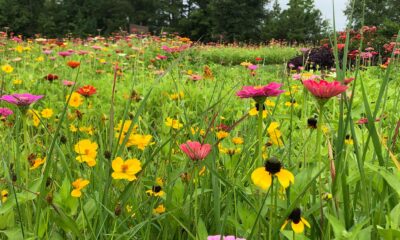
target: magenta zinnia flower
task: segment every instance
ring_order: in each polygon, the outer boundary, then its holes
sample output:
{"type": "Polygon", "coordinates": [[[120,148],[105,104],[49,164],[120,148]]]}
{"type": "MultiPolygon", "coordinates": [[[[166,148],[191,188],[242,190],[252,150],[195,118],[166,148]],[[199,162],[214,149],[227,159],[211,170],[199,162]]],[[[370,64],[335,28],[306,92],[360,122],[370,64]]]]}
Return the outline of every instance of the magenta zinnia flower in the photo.
{"type": "Polygon", "coordinates": [[[195,161],[196,160],[201,160],[205,159],[210,152],[211,150],[211,145],[209,144],[204,144],[202,145],[201,143],[194,141],[187,141],[187,142],[180,145],[180,149],[191,159],[195,161]]]}
{"type": "Polygon", "coordinates": [[[348,86],[343,85],[339,82],[338,81],[328,82],[324,80],[317,81],[308,79],[310,80],[307,80],[303,81],[303,85],[318,99],[322,99],[327,100],[330,98],[338,95],[345,91],[348,87],[348,86]]]}
{"type": "Polygon", "coordinates": [[[254,98],[256,101],[259,97],[261,99],[266,97],[277,96],[286,91],[279,89],[279,88],[283,85],[275,82],[273,82],[265,86],[253,87],[255,86],[245,86],[239,91],[235,94],[241,98],[254,98]]]}
{"type": "Polygon", "coordinates": [[[17,94],[5,95],[0,98],[0,99],[9,103],[19,106],[28,106],[33,103],[44,97],[43,95],[33,95],[28,93],[24,93],[20,94],[16,93],[17,94]]]}
{"type": "Polygon", "coordinates": [[[13,111],[11,109],[7,108],[0,108],[0,119],[4,119],[8,117],[8,116],[13,114],[13,111]]]}

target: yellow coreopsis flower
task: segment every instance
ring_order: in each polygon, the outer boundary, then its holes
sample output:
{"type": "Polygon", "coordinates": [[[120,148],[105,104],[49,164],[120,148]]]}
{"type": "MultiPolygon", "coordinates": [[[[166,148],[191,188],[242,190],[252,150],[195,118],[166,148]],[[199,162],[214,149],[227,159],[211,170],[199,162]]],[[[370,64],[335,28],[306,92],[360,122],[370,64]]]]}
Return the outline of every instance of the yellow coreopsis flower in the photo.
{"type": "MultiPolygon", "coordinates": [[[[78,107],[83,103],[83,99],[81,95],[78,93],[74,92],[71,94],[71,98],[69,102],[68,101],[69,106],[77,108],[78,107]]],[[[66,98],[67,102],[69,97],[69,96],[69,94],[66,98]]]]}
{"type": "Polygon", "coordinates": [[[34,61],[39,62],[43,62],[44,60],[45,59],[41,56],[34,59],[36,60],[34,61]]]}
{"type": "Polygon", "coordinates": [[[80,140],[74,147],[75,152],[80,155],[79,156],[75,158],[80,162],[85,162],[89,165],[88,166],[92,167],[96,165],[96,160],[97,154],[98,144],[94,142],[92,142],[88,139],[83,139],[85,140],[80,140]]]}
{"type": "MultiPolygon", "coordinates": [[[[132,121],[130,120],[125,120],[125,122],[121,121],[120,120],[116,128],[114,129],[119,132],[123,131],[121,132],[124,134],[126,134],[128,131],[132,123],[132,121]]],[[[133,126],[132,133],[136,133],[136,131],[138,127],[138,125],[136,124],[133,126]]],[[[117,137],[119,137],[118,135],[117,137]]]]}
{"type": "Polygon", "coordinates": [[[282,134],[278,128],[279,127],[279,123],[275,122],[271,122],[270,126],[268,127],[267,131],[270,137],[272,144],[282,147],[283,145],[283,143],[281,139],[282,134]]]}
{"type": "Polygon", "coordinates": [[[236,137],[232,138],[232,143],[234,143],[236,145],[240,145],[244,143],[244,142],[243,138],[239,137],[236,137]]]}
{"type": "Polygon", "coordinates": [[[2,71],[8,74],[13,72],[14,69],[11,65],[7,64],[5,65],[4,65],[1,67],[2,71]]]}
{"type": "Polygon", "coordinates": [[[22,80],[20,79],[16,79],[14,80],[13,81],[13,85],[21,85],[22,84],[22,80]]]}
{"type": "Polygon", "coordinates": [[[32,167],[31,165],[30,170],[33,170],[44,164],[46,161],[46,156],[45,158],[41,159],[43,158],[36,158],[33,162],[32,167]]]}
{"type": "Polygon", "coordinates": [[[225,131],[218,131],[216,134],[217,138],[219,139],[223,139],[229,136],[229,133],[225,131]]]}
{"type": "Polygon", "coordinates": [[[137,159],[135,158],[124,161],[121,157],[118,157],[113,160],[112,165],[113,170],[112,177],[115,179],[125,179],[129,181],[132,181],[137,179],[138,178],[134,175],[141,171],[141,162],[137,159]]]}
{"type": "Polygon", "coordinates": [[[265,101],[265,105],[269,107],[274,107],[275,105],[276,104],[268,99],[265,101]]]}
{"type": "Polygon", "coordinates": [[[19,46],[15,47],[15,51],[19,53],[22,53],[23,51],[23,47],[21,45],[17,45],[19,46]]]}
{"type": "Polygon", "coordinates": [[[153,213],[156,214],[161,214],[165,212],[166,210],[166,209],[163,204],[158,205],[154,210],[153,208],[153,213]]]}
{"type": "Polygon", "coordinates": [[[150,135],[132,134],[131,134],[126,144],[127,147],[134,146],[136,146],[138,149],[143,150],[149,145],[151,145],[155,143],[151,142],[152,136],[150,135]]]}
{"type": "Polygon", "coordinates": [[[44,109],[41,111],[41,115],[42,117],[47,119],[51,118],[53,114],[53,110],[49,108],[45,108],[47,109],[44,109]]]}
{"type": "Polygon", "coordinates": [[[91,126],[81,126],[83,127],[79,127],[79,131],[82,132],[86,133],[90,135],[93,135],[94,133],[94,128],[91,126]]]}
{"type": "Polygon", "coordinates": [[[69,130],[72,132],[77,132],[78,130],[78,129],[75,125],[71,124],[69,126],[69,130]]]}
{"type": "Polygon", "coordinates": [[[184,93],[181,91],[182,92],[170,94],[169,96],[171,100],[175,100],[182,99],[184,97],[184,93]]]}
{"type": "Polygon", "coordinates": [[[178,129],[177,130],[183,127],[183,124],[181,123],[180,122],[178,119],[173,119],[169,117],[168,116],[165,122],[165,125],[174,129],[178,129]]]}
{"type": "Polygon", "coordinates": [[[81,190],[86,187],[89,183],[89,181],[81,178],[80,178],[76,180],[72,183],[72,185],[74,188],[71,193],[71,196],[76,197],[81,197],[82,193],[81,190]]]}

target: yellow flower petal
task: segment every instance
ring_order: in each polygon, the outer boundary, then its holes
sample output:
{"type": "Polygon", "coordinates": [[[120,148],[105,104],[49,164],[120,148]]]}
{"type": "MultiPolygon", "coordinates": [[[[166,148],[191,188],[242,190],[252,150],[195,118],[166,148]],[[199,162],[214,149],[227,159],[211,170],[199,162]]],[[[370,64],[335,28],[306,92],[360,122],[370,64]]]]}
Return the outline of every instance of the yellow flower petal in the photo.
{"type": "Polygon", "coordinates": [[[270,174],[266,171],[264,167],[261,167],[254,170],[251,176],[251,178],[254,184],[264,190],[267,190],[271,185],[272,179],[270,174]]]}
{"type": "Polygon", "coordinates": [[[288,220],[285,220],[284,224],[281,226],[281,231],[284,230],[288,222],[288,220]]]}
{"type": "Polygon", "coordinates": [[[298,234],[303,232],[304,230],[304,225],[302,221],[299,221],[297,224],[292,221],[291,224],[291,226],[294,232],[298,234]]]}
{"type": "Polygon", "coordinates": [[[80,197],[82,194],[80,190],[76,189],[74,189],[73,191],[72,189],[71,196],[76,197],[80,197]]]}
{"type": "Polygon", "coordinates": [[[308,228],[312,228],[311,227],[308,221],[302,217],[301,216],[301,220],[308,228]]]}
{"type": "Polygon", "coordinates": [[[278,180],[283,187],[285,188],[289,187],[290,183],[294,184],[294,176],[290,171],[283,169],[281,169],[278,173],[274,174],[277,176],[278,180]]]}

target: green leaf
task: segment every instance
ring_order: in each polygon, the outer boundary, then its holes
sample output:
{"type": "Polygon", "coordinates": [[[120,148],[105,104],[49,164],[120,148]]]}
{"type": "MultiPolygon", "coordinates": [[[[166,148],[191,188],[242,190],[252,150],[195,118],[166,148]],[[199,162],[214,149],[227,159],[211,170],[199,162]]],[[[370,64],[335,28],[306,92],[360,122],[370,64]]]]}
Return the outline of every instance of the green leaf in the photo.
{"type": "Polygon", "coordinates": [[[203,220],[200,218],[197,224],[197,230],[198,238],[196,239],[201,240],[207,239],[208,234],[206,226],[203,220]]]}
{"type": "Polygon", "coordinates": [[[381,175],[381,177],[383,177],[390,187],[393,188],[394,192],[395,190],[400,197],[400,174],[397,170],[396,173],[389,172],[389,171],[382,167],[377,166],[367,163],[364,165],[373,171],[381,175]]]}

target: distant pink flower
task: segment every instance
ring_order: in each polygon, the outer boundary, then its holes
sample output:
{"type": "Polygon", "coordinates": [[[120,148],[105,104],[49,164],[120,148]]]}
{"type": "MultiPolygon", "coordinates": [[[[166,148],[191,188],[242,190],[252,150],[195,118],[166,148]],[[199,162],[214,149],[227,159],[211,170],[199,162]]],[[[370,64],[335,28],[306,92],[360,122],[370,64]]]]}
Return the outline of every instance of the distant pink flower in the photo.
{"type": "Polygon", "coordinates": [[[20,94],[16,93],[17,94],[5,95],[0,98],[0,99],[9,103],[12,104],[19,106],[28,106],[33,103],[44,97],[43,95],[33,95],[28,93],[24,93],[20,94]]]}
{"type": "Polygon", "coordinates": [[[202,76],[194,74],[192,74],[191,76],[190,74],[190,79],[194,81],[197,81],[202,79],[202,76]]]}
{"type": "Polygon", "coordinates": [[[95,50],[99,50],[103,49],[99,46],[95,46],[97,45],[91,47],[95,50]]]}
{"type": "Polygon", "coordinates": [[[214,236],[209,236],[208,235],[207,240],[222,240],[220,239],[225,240],[247,240],[244,238],[236,238],[236,237],[231,235],[229,236],[222,236],[222,237],[221,239],[221,235],[212,235],[214,236]]]}
{"type": "Polygon", "coordinates": [[[210,152],[211,150],[211,145],[209,144],[202,144],[196,141],[187,141],[187,142],[180,145],[180,149],[191,159],[195,161],[197,160],[201,160],[205,159],[210,152]]]}
{"type": "Polygon", "coordinates": [[[43,51],[44,54],[49,55],[53,52],[51,51],[53,50],[47,49],[43,51]]]}
{"type": "Polygon", "coordinates": [[[360,57],[364,59],[371,58],[373,57],[373,54],[370,52],[361,52],[360,57]]]}
{"type": "Polygon", "coordinates": [[[4,119],[8,117],[8,116],[13,114],[13,111],[11,109],[7,108],[0,108],[0,119],[4,119]]]}
{"type": "Polygon", "coordinates": [[[279,89],[279,88],[283,85],[275,82],[272,82],[265,86],[253,87],[255,86],[245,86],[239,91],[235,94],[241,98],[252,98],[256,100],[258,98],[263,98],[268,97],[277,96],[286,91],[279,89]]]}
{"type": "Polygon", "coordinates": [[[348,87],[348,86],[343,85],[339,82],[338,81],[328,82],[324,80],[317,81],[313,80],[306,80],[302,82],[304,83],[303,84],[316,98],[321,99],[326,99],[326,100],[332,97],[336,96],[345,91],[348,87]]]}
{"type": "Polygon", "coordinates": [[[73,52],[67,51],[61,51],[63,52],[58,52],[58,55],[65,58],[66,57],[70,56],[74,53],[73,52]]]}
{"type": "Polygon", "coordinates": [[[67,80],[63,80],[62,84],[65,86],[72,86],[76,83],[75,82],[67,80]]]}
{"type": "Polygon", "coordinates": [[[337,44],[337,46],[338,50],[342,50],[345,46],[345,44],[337,44]]]}
{"type": "Polygon", "coordinates": [[[161,60],[166,60],[168,57],[167,56],[158,54],[156,57],[156,59],[161,60]]]}
{"type": "Polygon", "coordinates": [[[81,50],[79,52],[78,50],[78,55],[85,55],[89,53],[89,51],[81,50]]]}
{"type": "Polygon", "coordinates": [[[248,66],[249,71],[250,70],[255,70],[259,67],[256,65],[252,65],[254,64],[248,66]]]}
{"type": "MultiPolygon", "coordinates": [[[[363,118],[359,119],[356,123],[360,125],[367,124],[368,123],[368,119],[366,118],[363,118]]],[[[377,118],[376,117],[375,122],[379,122],[381,119],[382,118],[377,118]]]]}

